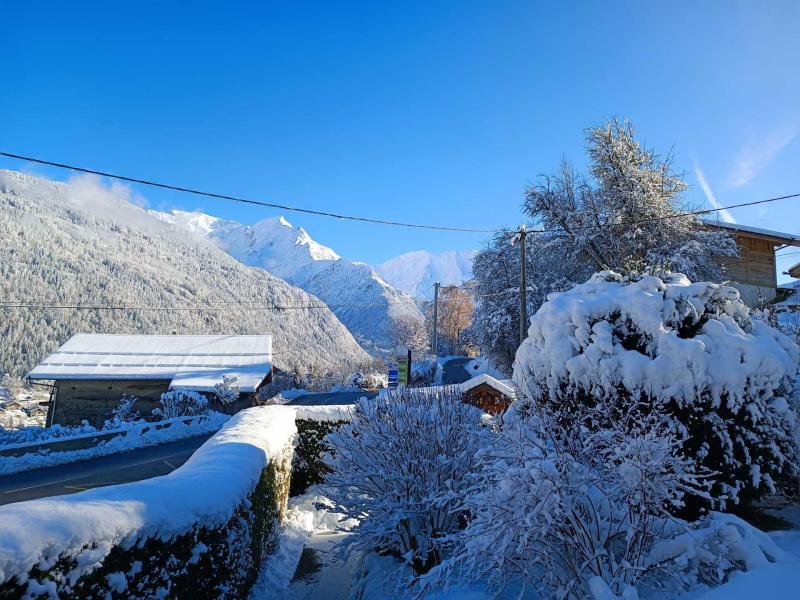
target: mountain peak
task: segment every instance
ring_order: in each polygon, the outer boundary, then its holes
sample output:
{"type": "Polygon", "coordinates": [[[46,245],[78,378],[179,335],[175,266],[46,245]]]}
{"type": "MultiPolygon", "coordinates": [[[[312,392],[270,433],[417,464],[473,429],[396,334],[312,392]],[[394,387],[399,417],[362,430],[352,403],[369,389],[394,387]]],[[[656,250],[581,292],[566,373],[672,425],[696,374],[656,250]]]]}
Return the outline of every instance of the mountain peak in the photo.
{"type": "Polygon", "coordinates": [[[444,285],[460,285],[472,278],[472,262],[476,251],[447,251],[439,253],[433,253],[423,250],[405,253],[376,266],[376,270],[381,277],[393,287],[412,296],[417,297],[432,298],[433,284],[437,281],[444,285]]]}

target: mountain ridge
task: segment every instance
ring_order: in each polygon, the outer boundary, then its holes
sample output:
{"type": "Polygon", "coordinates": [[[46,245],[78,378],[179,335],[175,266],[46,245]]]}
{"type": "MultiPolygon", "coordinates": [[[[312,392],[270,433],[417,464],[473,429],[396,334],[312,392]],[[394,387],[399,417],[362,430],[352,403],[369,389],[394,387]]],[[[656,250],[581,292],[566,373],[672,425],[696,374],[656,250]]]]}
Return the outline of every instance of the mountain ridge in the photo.
{"type": "Polygon", "coordinates": [[[301,227],[297,227],[281,216],[264,219],[252,225],[219,219],[201,212],[167,211],[149,211],[152,215],[206,238],[241,262],[249,266],[261,268],[314,295],[327,304],[363,347],[374,355],[391,356],[396,346],[395,332],[398,320],[412,320],[422,325],[423,317],[413,298],[396,290],[381,277],[370,264],[346,260],[330,248],[318,243],[301,227]]]}
{"type": "Polygon", "coordinates": [[[26,303],[145,307],[120,310],[33,308],[8,309],[0,323],[0,371],[21,375],[74,333],[271,333],[274,338],[277,369],[304,368],[313,365],[333,370],[365,362],[370,359],[342,323],[312,295],[264,271],[247,267],[219,248],[181,228],[158,219],[131,202],[129,191],[121,187],[104,188],[96,177],[80,176],[64,184],[17,172],[0,170],[0,238],[8,242],[0,245],[0,297],[26,303]],[[287,306],[291,309],[276,311],[258,308],[262,302],[266,306],[287,306]]]}

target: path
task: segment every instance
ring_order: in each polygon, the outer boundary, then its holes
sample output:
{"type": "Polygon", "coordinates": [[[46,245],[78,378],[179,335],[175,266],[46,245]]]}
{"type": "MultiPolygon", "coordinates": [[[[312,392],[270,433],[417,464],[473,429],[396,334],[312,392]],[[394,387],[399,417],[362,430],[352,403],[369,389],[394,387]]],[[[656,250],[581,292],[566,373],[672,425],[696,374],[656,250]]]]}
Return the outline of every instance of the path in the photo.
{"type": "Polygon", "coordinates": [[[466,364],[472,359],[464,357],[451,359],[443,364],[442,379],[442,383],[445,385],[449,385],[461,383],[468,380],[470,378],[470,374],[465,369],[466,364]]]}
{"type": "Polygon", "coordinates": [[[356,581],[361,562],[361,557],[351,556],[346,560],[339,558],[337,544],[348,534],[339,532],[321,532],[314,534],[307,540],[294,576],[285,595],[285,600],[346,600],[350,595],[352,585],[356,581]]]}
{"type": "Polygon", "coordinates": [[[0,505],[56,495],[69,494],[92,488],[141,480],[169,473],[184,463],[213,433],[107,456],[0,477],[0,505]]]}

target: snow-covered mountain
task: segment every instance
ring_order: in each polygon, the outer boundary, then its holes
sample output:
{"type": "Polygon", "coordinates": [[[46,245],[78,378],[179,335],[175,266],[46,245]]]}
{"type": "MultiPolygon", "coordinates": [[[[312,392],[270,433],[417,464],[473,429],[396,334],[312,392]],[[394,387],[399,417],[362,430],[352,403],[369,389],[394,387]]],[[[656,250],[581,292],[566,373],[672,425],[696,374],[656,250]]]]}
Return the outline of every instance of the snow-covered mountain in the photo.
{"type": "Polygon", "coordinates": [[[433,253],[425,251],[414,251],[399,256],[389,260],[377,266],[376,270],[384,280],[397,289],[414,297],[431,299],[433,292],[433,285],[437,280],[443,285],[459,285],[472,278],[472,262],[476,251],[451,251],[439,253],[433,253]]]}
{"type": "MultiPolygon", "coordinates": [[[[313,296],[260,269],[249,268],[204,239],[186,233],[187,222],[178,227],[163,222],[124,198],[125,188],[105,188],[95,178],[78,177],[69,184],[53,182],[20,173],[0,170],[0,299],[41,304],[78,304],[94,306],[147,307],[118,310],[35,308],[5,309],[0,320],[0,371],[20,375],[76,332],[102,333],[273,334],[277,368],[305,368],[311,365],[325,369],[347,368],[369,358],[334,314],[313,296]],[[281,311],[254,308],[252,304],[300,307],[281,311]],[[173,308],[207,305],[203,311],[173,308]]],[[[192,227],[201,232],[221,227],[215,220],[192,219],[192,227]]]]}
{"type": "Polygon", "coordinates": [[[413,299],[395,289],[381,278],[370,265],[342,259],[335,251],[314,241],[302,227],[295,227],[283,217],[265,219],[253,225],[244,225],[234,221],[227,221],[199,212],[172,211],[167,213],[151,211],[152,215],[209,239],[236,259],[247,265],[262,268],[318,297],[327,304],[365,349],[379,355],[394,348],[392,333],[397,319],[409,319],[422,322],[423,318],[413,299]]]}

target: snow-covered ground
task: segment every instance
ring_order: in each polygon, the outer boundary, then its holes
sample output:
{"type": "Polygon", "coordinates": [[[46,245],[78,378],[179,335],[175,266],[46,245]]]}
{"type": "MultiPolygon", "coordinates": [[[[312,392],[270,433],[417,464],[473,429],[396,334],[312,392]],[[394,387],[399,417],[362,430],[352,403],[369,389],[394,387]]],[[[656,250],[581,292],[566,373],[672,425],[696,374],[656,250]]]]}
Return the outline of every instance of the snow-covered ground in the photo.
{"type": "Polygon", "coordinates": [[[347,533],[348,522],[340,522],[341,515],[330,511],[330,505],[322,488],[312,486],[307,493],[291,499],[276,552],[267,558],[260,575],[250,594],[250,600],[263,600],[281,598],[289,600],[301,600],[310,599],[329,600],[344,599],[348,597],[350,588],[357,579],[360,560],[356,556],[349,560],[339,557],[335,547],[347,533]]]}
{"type": "Polygon", "coordinates": [[[762,566],[751,571],[734,573],[728,582],[721,586],[708,590],[699,590],[685,594],[681,600],[745,600],[764,599],[788,600],[800,597],[800,506],[795,505],[772,513],[793,524],[794,529],[769,532],[769,536],[785,554],[780,561],[762,566]]]}

